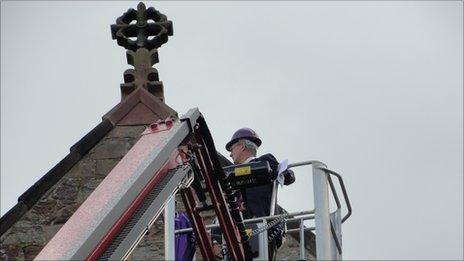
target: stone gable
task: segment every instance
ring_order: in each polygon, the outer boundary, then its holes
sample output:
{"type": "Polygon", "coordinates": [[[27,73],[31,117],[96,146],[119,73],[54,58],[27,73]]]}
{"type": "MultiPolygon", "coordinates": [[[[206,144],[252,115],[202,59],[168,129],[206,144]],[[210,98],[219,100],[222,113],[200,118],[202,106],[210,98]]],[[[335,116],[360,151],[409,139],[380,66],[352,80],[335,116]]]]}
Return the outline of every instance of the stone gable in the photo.
{"type": "Polygon", "coordinates": [[[0,237],[1,244],[0,249],[0,255],[3,260],[25,260],[34,258],[46,244],[92,192],[118,162],[136,142],[145,128],[145,126],[115,126],[109,133],[76,164],[63,176],[64,177],[42,196],[32,208],[28,211],[8,230],[0,237]]]}

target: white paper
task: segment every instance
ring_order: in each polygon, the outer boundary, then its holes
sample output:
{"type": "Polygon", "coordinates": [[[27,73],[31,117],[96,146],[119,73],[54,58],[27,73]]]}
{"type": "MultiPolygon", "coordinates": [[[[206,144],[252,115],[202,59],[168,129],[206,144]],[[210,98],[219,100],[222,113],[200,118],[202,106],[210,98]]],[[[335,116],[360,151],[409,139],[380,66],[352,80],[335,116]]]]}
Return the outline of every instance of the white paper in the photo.
{"type": "Polygon", "coordinates": [[[278,170],[277,181],[282,187],[284,184],[284,177],[283,173],[287,170],[288,166],[288,159],[286,159],[279,163],[278,170]]]}

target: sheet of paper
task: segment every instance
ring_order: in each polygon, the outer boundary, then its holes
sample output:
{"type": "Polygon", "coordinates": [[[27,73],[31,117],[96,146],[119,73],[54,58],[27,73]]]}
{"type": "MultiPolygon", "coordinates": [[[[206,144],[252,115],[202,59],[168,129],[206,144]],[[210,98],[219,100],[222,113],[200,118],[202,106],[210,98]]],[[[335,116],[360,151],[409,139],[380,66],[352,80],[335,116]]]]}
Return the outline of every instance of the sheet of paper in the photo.
{"type": "Polygon", "coordinates": [[[286,159],[279,163],[278,170],[277,182],[282,186],[284,185],[284,177],[283,173],[287,170],[288,166],[288,159],[286,159]]]}

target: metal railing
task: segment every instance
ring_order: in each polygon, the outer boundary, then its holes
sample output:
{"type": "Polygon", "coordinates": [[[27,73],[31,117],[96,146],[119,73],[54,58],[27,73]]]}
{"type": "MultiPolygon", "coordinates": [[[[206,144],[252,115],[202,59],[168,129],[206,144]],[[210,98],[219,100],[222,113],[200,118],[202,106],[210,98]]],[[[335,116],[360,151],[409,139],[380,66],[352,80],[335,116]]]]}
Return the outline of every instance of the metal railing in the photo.
{"type": "MultiPolygon", "coordinates": [[[[309,210],[311,211],[304,211],[289,213],[267,216],[252,218],[244,220],[244,223],[260,223],[264,221],[267,221],[282,218],[287,218],[288,216],[287,222],[289,221],[298,220],[302,218],[306,219],[304,220],[314,219],[314,215],[310,214],[314,214],[314,210],[309,210]]],[[[191,228],[186,228],[182,229],[179,229],[174,232],[176,234],[180,234],[192,232],[194,230],[191,228]]],[[[205,226],[207,227],[205,228],[211,229],[215,228],[219,228],[219,224],[210,224],[205,226]]]]}
{"type": "MultiPolygon", "coordinates": [[[[337,206],[337,208],[341,208],[341,206],[338,195],[336,192],[335,187],[331,178],[330,175],[332,175],[336,176],[339,182],[345,201],[345,203],[347,207],[347,213],[342,219],[342,223],[351,216],[352,212],[352,209],[343,180],[340,174],[327,168],[328,167],[317,167],[320,169],[329,174],[327,177],[333,196],[337,206]]],[[[319,161],[312,160],[314,161],[306,161],[294,163],[288,165],[288,169],[296,167],[303,166],[312,165],[313,163],[320,164],[324,166],[325,166],[325,164],[319,161]]]]}
{"type": "MultiPolygon", "coordinates": [[[[314,228],[304,228],[303,222],[306,220],[310,220],[314,219],[315,210],[310,210],[308,211],[304,211],[267,216],[252,218],[244,220],[244,223],[250,224],[253,223],[260,223],[259,229],[268,225],[267,221],[276,220],[285,220],[285,222],[300,221],[300,228],[295,230],[293,229],[287,230],[287,232],[300,231],[300,260],[304,259],[305,254],[304,233],[305,230],[314,230],[314,228]]],[[[266,253],[263,257],[258,258],[258,260],[268,260],[267,257],[268,249],[267,251],[268,241],[267,230],[271,227],[267,227],[267,229],[263,229],[264,230],[259,232],[261,233],[253,234],[249,237],[255,236],[262,233],[260,237],[261,244],[260,245],[259,253],[266,253]]],[[[175,230],[175,234],[191,233],[194,230],[191,228],[181,229],[175,230]]],[[[209,229],[220,228],[219,224],[211,224],[205,227],[209,229]]]]}
{"type": "MultiPolygon", "coordinates": [[[[327,168],[325,164],[319,161],[313,160],[309,161],[299,162],[287,165],[289,169],[295,167],[312,165],[313,175],[313,186],[315,213],[315,225],[314,229],[316,234],[316,252],[318,260],[342,260],[341,224],[352,215],[352,210],[351,206],[342,177],[337,173],[327,168]],[[340,218],[341,204],[336,190],[332,180],[331,175],[336,176],[339,182],[347,208],[347,213],[342,219],[340,218]],[[329,205],[328,188],[329,186],[337,208],[334,212],[330,212],[329,205]]],[[[305,228],[300,220],[300,241],[300,247],[304,242],[303,229],[305,228]]],[[[300,250],[300,258],[304,260],[304,253],[300,250]]]]}

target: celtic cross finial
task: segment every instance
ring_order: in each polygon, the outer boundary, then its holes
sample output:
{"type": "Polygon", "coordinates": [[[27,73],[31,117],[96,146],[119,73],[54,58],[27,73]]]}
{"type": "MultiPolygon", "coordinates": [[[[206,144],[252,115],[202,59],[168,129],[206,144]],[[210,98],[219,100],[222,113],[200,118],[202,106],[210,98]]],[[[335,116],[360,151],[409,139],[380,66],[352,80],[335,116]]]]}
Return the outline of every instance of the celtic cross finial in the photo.
{"type": "Polygon", "coordinates": [[[151,93],[164,101],[163,86],[161,81],[159,81],[157,69],[151,67],[158,62],[157,48],[168,41],[168,36],[173,36],[173,31],[172,22],[166,19],[168,18],[152,7],[147,9],[141,1],[135,10],[131,8],[116,20],[116,24],[111,25],[112,38],[117,40],[118,45],[122,46],[127,49],[126,53],[128,63],[134,66],[134,69],[129,69],[124,72],[124,84],[121,84],[122,100],[134,90],[139,87],[145,88],[151,93]]]}
{"type": "Polygon", "coordinates": [[[159,47],[168,41],[168,36],[173,36],[173,31],[172,22],[168,20],[166,16],[152,7],[147,9],[141,1],[137,7],[137,11],[131,8],[116,20],[116,24],[111,25],[112,38],[117,40],[118,45],[122,46],[130,50],[135,51],[139,48],[144,48],[151,50],[159,47]]]}

